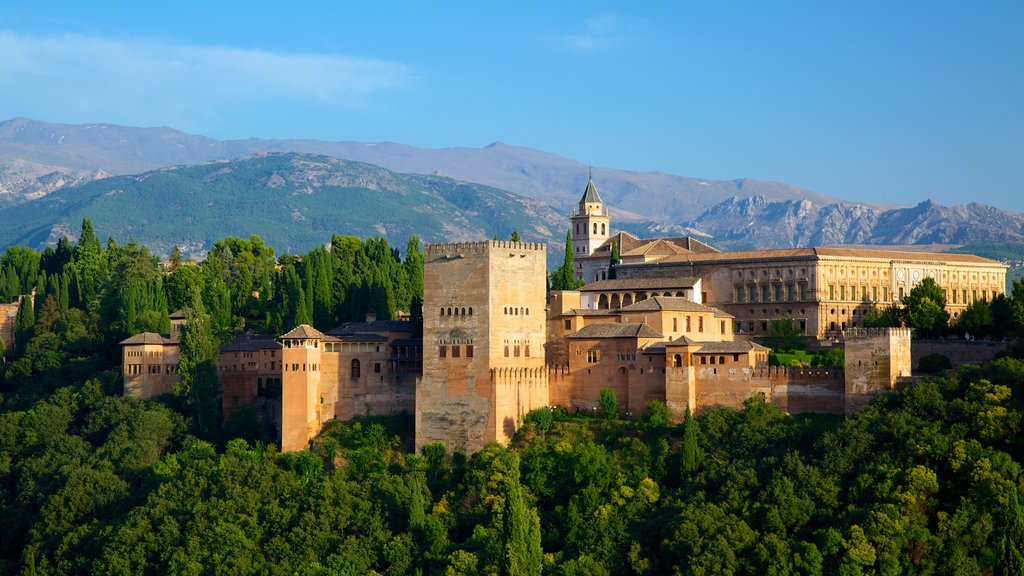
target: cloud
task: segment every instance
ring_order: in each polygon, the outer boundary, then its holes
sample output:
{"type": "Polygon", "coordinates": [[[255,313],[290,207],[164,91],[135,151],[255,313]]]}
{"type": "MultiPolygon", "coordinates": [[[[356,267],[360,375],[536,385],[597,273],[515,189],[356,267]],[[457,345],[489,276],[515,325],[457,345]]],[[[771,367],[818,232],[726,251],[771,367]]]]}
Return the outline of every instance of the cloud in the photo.
{"type": "Polygon", "coordinates": [[[577,53],[587,54],[610,47],[622,40],[631,27],[620,17],[613,15],[599,15],[587,19],[584,24],[584,31],[560,37],[560,42],[563,46],[577,53]]]}
{"type": "Polygon", "coordinates": [[[366,107],[382,94],[407,89],[415,77],[409,68],[399,63],[334,55],[276,53],[263,50],[186,44],[146,39],[115,39],[71,34],[38,36],[0,30],[0,112],[1,117],[6,107],[8,115],[27,115],[47,107],[75,116],[145,124],[179,122],[178,128],[205,123],[231,111],[232,107],[274,102],[348,109],[366,107]]]}

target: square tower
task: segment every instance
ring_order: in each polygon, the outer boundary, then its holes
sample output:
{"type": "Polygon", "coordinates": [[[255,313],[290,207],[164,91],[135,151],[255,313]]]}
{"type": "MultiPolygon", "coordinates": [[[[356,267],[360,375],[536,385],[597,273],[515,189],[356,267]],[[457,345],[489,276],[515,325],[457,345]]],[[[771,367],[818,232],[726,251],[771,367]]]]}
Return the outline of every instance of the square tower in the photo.
{"type": "Polygon", "coordinates": [[[490,441],[508,442],[526,411],[548,404],[544,358],[545,326],[546,248],[543,244],[504,241],[425,245],[424,296],[423,373],[416,392],[416,446],[441,441],[450,449],[478,450],[490,441]]]}

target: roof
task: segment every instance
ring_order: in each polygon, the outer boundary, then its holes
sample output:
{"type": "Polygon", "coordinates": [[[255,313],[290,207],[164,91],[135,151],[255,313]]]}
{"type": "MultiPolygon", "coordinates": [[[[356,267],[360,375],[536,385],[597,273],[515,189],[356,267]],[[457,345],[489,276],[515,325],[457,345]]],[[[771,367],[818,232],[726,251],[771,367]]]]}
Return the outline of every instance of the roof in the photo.
{"type": "Polygon", "coordinates": [[[564,315],[585,316],[613,316],[618,314],[618,309],[599,309],[577,308],[572,308],[564,315]]]}
{"type": "Polygon", "coordinates": [[[752,351],[768,351],[770,349],[762,345],[749,341],[700,342],[683,336],[668,344],[668,346],[699,346],[700,348],[693,353],[700,354],[748,353],[752,351]]]}
{"type": "Polygon", "coordinates": [[[589,325],[570,335],[566,338],[586,339],[601,338],[663,338],[663,335],[650,326],[644,323],[599,323],[589,325]]]}
{"type": "Polygon", "coordinates": [[[183,308],[173,312],[169,314],[169,319],[186,319],[187,309],[183,308]]]}
{"type": "Polygon", "coordinates": [[[257,334],[250,332],[236,335],[232,342],[221,347],[221,352],[242,351],[247,351],[267,349],[282,349],[281,343],[276,341],[272,335],[262,334],[257,334]]]}
{"type": "Polygon", "coordinates": [[[311,326],[303,324],[280,336],[281,339],[323,339],[325,335],[311,326]]]}
{"type": "Polygon", "coordinates": [[[401,346],[422,346],[423,338],[403,338],[401,339],[395,339],[390,342],[390,346],[394,347],[401,346]]]}
{"type": "Polygon", "coordinates": [[[348,333],[336,335],[330,334],[324,336],[324,340],[329,341],[354,342],[386,342],[389,338],[384,335],[373,333],[348,333]]]}
{"type": "Polygon", "coordinates": [[[327,335],[333,335],[337,336],[342,335],[360,333],[385,332],[413,332],[413,325],[411,321],[397,320],[378,320],[371,322],[347,322],[326,332],[327,335]]]}
{"type": "Polygon", "coordinates": [[[150,344],[177,345],[179,344],[178,340],[169,338],[168,336],[150,332],[145,332],[136,334],[120,342],[123,345],[139,345],[150,344]]]}
{"type": "Polygon", "coordinates": [[[621,254],[621,258],[651,255],[670,255],[685,254],[690,252],[689,250],[669,241],[665,239],[655,239],[641,245],[621,254]]]}
{"type": "Polygon", "coordinates": [[[665,311],[704,312],[710,312],[721,317],[732,317],[732,316],[716,308],[705,306],[701,304],[693,302],[684,298],[675,297],[653,296],[653,297],[633,303],[617,310],[621,313],[664,310],[665,311]]]}
{"type": "Polygon", "coordinates": [[[589,179],[583,195],[580,201],[581,204],[586,203],[603,203],[591,178],[589,179]]]}
{"type": "MultiPolygon", "coordinates": [[[[944,263],[948,262],[1002,266],[999,262],[978,256],[966,254],[960,254],[921,252],[880,248],[817,247],[811,248],[756,250],[729,252],[697,253],[667,256],[659,260],[658,263],[683,263],[687,262],[702,263],[724,262],[742,260],[753,260],[760,261],[785,259],[789,258],[815,260],[821,258],[847,258],[944,263]]],[[[642,266],[645,264],[637,263],[634,266],[642,266]]]]}
{"type": "Polygon", "coordinates": [[[653,278],[619,279],[597,281],[583,286],[577,290],[583,292],[620,291],[633,290],[678,289],[693,288],[701,279],[694,277],[658,277],[653,278]]]}

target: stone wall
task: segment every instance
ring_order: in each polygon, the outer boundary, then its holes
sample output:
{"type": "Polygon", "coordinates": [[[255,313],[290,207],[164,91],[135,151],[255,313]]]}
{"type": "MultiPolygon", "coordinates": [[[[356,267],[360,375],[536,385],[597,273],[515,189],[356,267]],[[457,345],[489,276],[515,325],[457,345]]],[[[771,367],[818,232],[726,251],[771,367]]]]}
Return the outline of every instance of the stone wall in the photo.
{"type": "Polygon", "coordinates": [[[1000,340],[976,340],[972,341],[956,340],[920,340],[914,339],[912,350],[912,366],[916,369],[922,357],[928,354],[935,353],[942,354],[950,358],[953,367],[967,364],[980,364],[992,361],[997,353],[1006,349],[1013,343],[1000,340]]]}
{"type": "Polygon", "coordinates": [[[900,379],[911,377],[911,333],[909,328],[883,328],[849,330],[845,335],[845,412],[848,417],[869,403],[872,396],[885,391],[892,390],[900,379]]]}
{"type": "Polygon", "coordinates": [[[15,348],[15,330],[17,310],[20,304],[20,297],[13,302],[5,304],[0,304],[0,342],[1,340],[7,349],[15,348]]]}

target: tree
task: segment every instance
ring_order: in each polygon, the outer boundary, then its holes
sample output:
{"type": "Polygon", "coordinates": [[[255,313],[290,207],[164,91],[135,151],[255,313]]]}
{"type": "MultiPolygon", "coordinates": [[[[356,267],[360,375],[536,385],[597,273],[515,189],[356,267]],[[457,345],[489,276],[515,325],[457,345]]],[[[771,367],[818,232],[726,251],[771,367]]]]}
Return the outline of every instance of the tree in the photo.
{"type": "Polygon", "coordinates": [[[969,305],[960,315],[957,326],[961,330],[966,333],[977,336],[984,336],[990,334],[993,329],[993,319],[990,307],[984,300],[976,300],[969,305]]]}
{"type": "Polygon", "coordinates": [[[897,305],[892,305],[882,308],[874,308],[868,311],[864,317],[864,323],[865,327],[874,328],[899,327],[904,323],[903,318],[903,310],[897,305]]]}
{"type": "Polygon", "coordinates": [[[668,425],[670,418],[670,413],[666,404],[659,400],[650,400],[645,405],[645,411],[648,422],[653,428],[662,428],[668,425]]]}
{"type": "Polygon", "coordinates": [[[599,393],[599,405],[602,416],[608,419],[612,419],[618,416],[618,402],[615,393],[611,390],[607,388],[602,388],[599,393]]]}
{"type": "Polygon", "coordinates": [[[765,344],[769,347],[776,351],[791,350],[801,350],[805,348],[806,342],[800,331],[796,326],[792,318],[778,318],[770,321],[769,325],[769,329],[765,339],[765,344]]]}
{"type": "Polygon", "coordinates": [[[27,296],[22,297],[16,314],[15,325],[15,341],[16,349],[20,350],[24,350],[34,331],[35,319],[35,315],[32,308],[32,299],[27,296]]]}
{"type": "Polygon", "coordinates": [[[542,570],[543,554],[541,546],[539,517],[536,511],[526,504],[520,479],[518,454],[512,453],[508,472],[505,477],[503,493],[505,497],[502,532],[504,548],[500,564],[503,574],[510,576],[539,576],[542,570]]]}
{"type": "Polygon", "coordinates": [[[513,230],[510,239],[513,242],[520,242],[522,241],[520,236],[517,230],[513,230]]]}
{"type": "Polygon", "coordinates": [[[191,304],[186,310],[186,321],[181,330],[181,350],[179,360],[179,369],[180,379],[177,392],[186,399],[192,410],[193,426],[200,435],[209,436],[219,429],[218,419],[219,413],[219,383],[216,372],[218,349],[211,320],[206,313],[202,299],[196,293],[191,304]]]}
{"type": "Polygon", "coordinates": [[[699,468],[702,462],[703,458],[697,442],[699,431],[699,425],[695,418],[691,415],[688,405],[685,410],[682,426],[682,434],[683,438],[681,452],[681,471],[684,477],[688,477],[694,474],[699,468]]]}
{"type": "Polygon", "coordinates": [[[935,337],[940,335],[947,329],[949,316],[945,308],[946,303],[944,290],[931,277],[927,277],[911,290],[909,294],[902,299],[906,312],[907,325],[917,330],[921,337],[935,337]]]}
{"type": "Polygon", "coordinates": [[[608,279],[616,279],[617,275],[617,267],[620,262],[620,252],[618,243],[614,242],[612,244],[609,265],[608,279]]]}
{"type": "Polygon", "coordinates": [[[1001,576],[1018,576],[1024,574],[1024,511],[1019,500],[1019,495],[1016,486],[1012,486],[1009,495],[1008,502],[1005,512],[1004,530],[1001,540],[996,575],[1001,576]]]}

